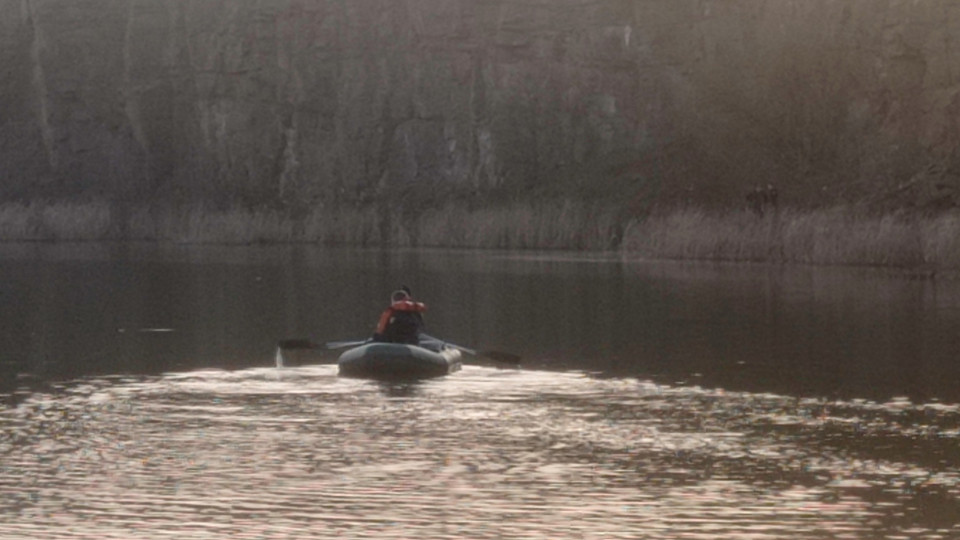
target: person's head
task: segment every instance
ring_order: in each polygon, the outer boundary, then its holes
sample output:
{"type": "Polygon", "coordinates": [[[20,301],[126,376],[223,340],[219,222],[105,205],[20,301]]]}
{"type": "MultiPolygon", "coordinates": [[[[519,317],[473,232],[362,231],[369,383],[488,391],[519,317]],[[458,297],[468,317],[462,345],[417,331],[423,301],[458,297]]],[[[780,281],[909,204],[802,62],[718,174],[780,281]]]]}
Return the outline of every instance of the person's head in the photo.
{"type": "Polygon", "coordinates": [[[402,289],[393,292],[391,296],[391,302],[399,302],[411,299],[408,291],[402,289]]]}

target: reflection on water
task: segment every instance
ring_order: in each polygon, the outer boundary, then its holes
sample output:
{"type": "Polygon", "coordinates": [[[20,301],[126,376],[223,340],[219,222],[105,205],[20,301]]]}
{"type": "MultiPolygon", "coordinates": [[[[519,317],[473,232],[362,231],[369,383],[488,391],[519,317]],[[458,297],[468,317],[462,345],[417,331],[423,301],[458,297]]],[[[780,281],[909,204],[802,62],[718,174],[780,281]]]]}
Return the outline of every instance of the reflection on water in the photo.
{"type": "Polygon", "coordinates": [[[869,270],[637,262],[510,253],[336,250],[303,247],[191,248],[118,244],[73,246],[0,245],[0,538],[515,538],[790,539],[960,538],[960,280],[921,280],[869,270]],[[319,342],[367,337],[389,292],[405,282],[429,305],[428,332],[468,347],[516,352],[526,359],[522,370],[500,370],[474,362],[459,373],[419,384],[389,384],[336,378],[336,350],[318,358],[327,365],[272,368],[278,338],[310,338],[319,342]]]}
{"type": "Polygon", "coordinates": [[[552,370],[577,370],[734,390],[847,399],[863,397],[882,401],[902,395],[918,402],[960,402],[960,280],[920,280],[875,270],[619,261],[615,258],[581,259],[553,255],[488,252],[335,250],[295,246],[263,247],[193,247],[97,244],[78,246],[0,246],[0,340],[5,354],[0,358],[0,397],[21,387],[42,388],[44,382],[97,374],[153,374],[202,368],[244,368],[269,365],[277,339],[352,340],[369,336],[390,292],[402,281],[429,305],[428,332],[468,347],[501,350],[523,355],[526,366],[552,370]]]}
{"type": "Polygon", "coordinates": [[[659,385],[634,379],[597,379],[584,375],[471,367],[444,379],[397,386],[337,378],[332,365],[283,369],[211,370],[135,378],[90,378],[63,384],[0,414],[0,538],[705,538],[715,539],[960,538],[960,407],[906,402],[830,401],[659,385]]]}

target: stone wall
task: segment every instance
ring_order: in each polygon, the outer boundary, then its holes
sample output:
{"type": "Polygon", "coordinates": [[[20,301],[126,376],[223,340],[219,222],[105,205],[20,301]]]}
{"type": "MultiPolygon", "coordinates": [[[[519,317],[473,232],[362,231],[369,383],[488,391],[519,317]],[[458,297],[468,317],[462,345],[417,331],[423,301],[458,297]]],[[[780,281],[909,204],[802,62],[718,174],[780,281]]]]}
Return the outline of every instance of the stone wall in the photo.
{"type": "Polygon", "coordinates": [[[498,194],[520,199],[558,194],[626,201],[692,199],[734,204],[756,183],[776,182],[786,200],[824,202],[893,190],[923,173],[953,181],[960,168],[960,4],[952,0],[247,0],[0,0],[0,198],[80,196],[128,200],[232,200],[314,205],[329,202],[360,203],[399,197],[443,198],[498,194]]]}

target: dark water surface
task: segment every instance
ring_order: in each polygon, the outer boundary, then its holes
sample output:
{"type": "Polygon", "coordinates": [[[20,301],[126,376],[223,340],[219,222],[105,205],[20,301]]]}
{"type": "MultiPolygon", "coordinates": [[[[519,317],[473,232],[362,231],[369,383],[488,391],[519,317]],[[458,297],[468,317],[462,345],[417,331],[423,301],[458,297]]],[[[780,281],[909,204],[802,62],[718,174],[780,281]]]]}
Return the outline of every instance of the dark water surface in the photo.
{"type": "Polygon", "coordinates": [[[390,252],[302,248],[187,248],[125,245],[0,245],[0,340],[0,538],[809,538],[960,538],[960,283],[865,270],[629,262],[536,254],[414,251],[390,252]],[[392,288],[404,282],[429,306],[429,332],[466,346],[517,352],[527,360],[520,371],[476,363],[446,378],[413,385],[339,379],[332,364],[275,369],[275,343],[279,338],[308,337],[321,341],[367,337],[392,288]]]}

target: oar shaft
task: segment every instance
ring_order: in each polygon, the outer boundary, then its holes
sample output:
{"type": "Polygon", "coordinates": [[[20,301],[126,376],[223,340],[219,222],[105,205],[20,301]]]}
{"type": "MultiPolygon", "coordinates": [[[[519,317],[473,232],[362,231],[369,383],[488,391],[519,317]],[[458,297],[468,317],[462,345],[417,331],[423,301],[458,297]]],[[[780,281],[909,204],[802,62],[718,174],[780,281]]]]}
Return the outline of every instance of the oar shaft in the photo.
{"type": "MultiPolygon", "coordinates": [[[[330,349],[338,349],[363,345],[371,342],[371,339],[346,341],[337,341],[320,344],[308,339],[286,339],[278,342],[278,358],[282,357],[282,350],[291,349],[306,349],[310,350],[323,348],[330,349]]],[[[473,356],[479,356],[506,363],[520,364],[521,359],[519,355],[497,351],[480,351],[459,345],[424,334],[420,334],[421,343],[430,342],[454,348],[473,356]]]]}
{"type": "Polygon", "coordinates": [[[371,340],[338,341],[321,344],[305,338],[298,338],[296,339],[286,339],[278,342],[278,347],[282,349],[317,349],[321,348],[336,349],[354,346],[358,346],[369,342],[371,340]]]}
{"type": "Polygon", "coordinates": [[[324,345],[328,349],[336,349],[355,346],[359,346],[371,342],[370,338],[365,340],[342,341],[328,342],[324,345]]]}
{"type": "Polygon", "coordinates": [[[421,334],[421,338],[434,342],[446,345],[457,349],[470,355],[483,357],[500,362],[515,364],[521,363],[521,357],[515,354],[498,351],[479,351],[435,338],[426,334],[421,334]]]}
{"type": "Polygon", "coordinates": [[[473,355],[477,355],[477,351],[472,349],[455,344],[448,341],[442,340],[432,336],[425,334],[421,334],[420,336],[422,340],[430,341],[446,345],[460,350],[463,352],[473,355]]]}

